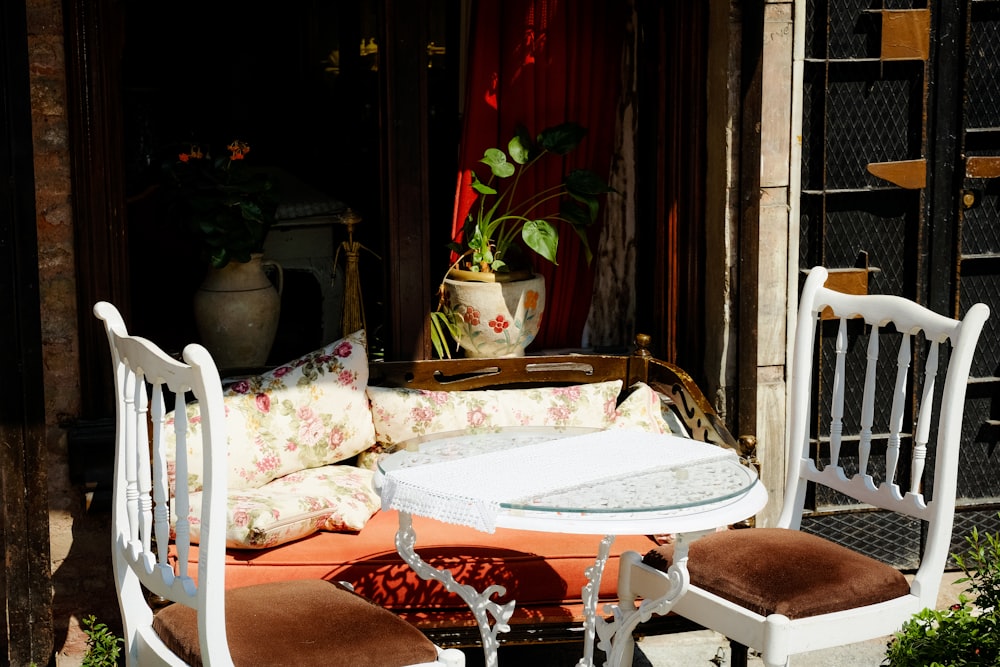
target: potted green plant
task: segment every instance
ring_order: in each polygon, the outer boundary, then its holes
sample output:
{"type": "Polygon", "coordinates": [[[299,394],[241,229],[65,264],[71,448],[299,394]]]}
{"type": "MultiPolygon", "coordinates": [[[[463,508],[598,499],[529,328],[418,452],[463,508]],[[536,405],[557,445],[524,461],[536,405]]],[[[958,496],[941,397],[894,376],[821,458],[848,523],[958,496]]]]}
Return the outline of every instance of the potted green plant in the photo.
{"type": "Polygon", "coordinates": [[[464,224],[463,242],[450,245],[457,256],[439,287],[439,302],[430,317],[431,340],[438,356],[451,357],[449,338],[465,349],[467,356],[519,356],[536,335],[544,306],[544,281],[532,271],[532,257],[539,257],[555,264],[559,241],[559,226],[567,227],[578,236],[588,264],[592,258],[587,232],[598,218],[600,197],[614,190],[591,170],[577,168],[565,174],[560,181],[534,190],[521,183],[526,174],[547,156],[551,159],[570,154],[587,134],[585,128],[571,121],[543,129],[533,140],[524,127],[518,127],[505,150],[489,147],[480,162],[490,170],[485,180],[473,171],[470,187],[477,197],[464,224]],[[558,210],[551,206],[552,201],[559,201],[558,210]]]}
{"type": "Polygon", "coordinates": [[[263,249],[268,230],[274,222],[277,208],[276,185],[268,172],[249,167],[245,161],[251,146],[238,138],[227,145],[225,153],[213,157],[208,148],[198,144],[188,144],[164,165],[171,214],[195,237],[208,268],[206,276],[194,297],[194,317],[201,340],[222,369],[258,368],[265,363],[277,331],[283,278],[280,265],[263,259],[263,249]],[[273,284],[265,271],[268,266],[277,272],[277,287],[273,284]]]}

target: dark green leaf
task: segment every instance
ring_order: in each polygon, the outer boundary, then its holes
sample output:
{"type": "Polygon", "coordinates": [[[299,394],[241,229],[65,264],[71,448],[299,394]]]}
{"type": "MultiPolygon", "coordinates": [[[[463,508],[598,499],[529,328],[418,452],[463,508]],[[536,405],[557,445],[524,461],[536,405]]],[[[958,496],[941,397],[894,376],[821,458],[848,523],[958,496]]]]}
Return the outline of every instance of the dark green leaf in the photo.
{"type": "Polygon", "coordinates": [[[515,136],[510,141],[508,145],[508,151],[512,160],[518,164],[523,165],[530,161],[531,155],[531,146],[523,142],[521,136],[515,136]]]}
{"type": "Polygon", "coordinates": [[[587,130],[575,122],[567,122],[559,125],[544,129],[539,133],[538,143],[542,148],[558,155],[566,155],[575,149],[586,135],[587,130]]]}
{"type": "Polygon", "coordinates": [[[512,176],[515,171],[515,167],[507,161],[506,154],[498,148],[490,148],[485,151],[484,158],[480,161],[490,167],[493,174],[500,178],[506,178],[512,176]]]}
{"type": "Polygon", "coordinates": [[[557,230],[545,220],[537,219],[525,223],[522,229],[522,238],[527,246],[544,258],[555,264],[559,238],[557,230]]]}
{"type": "Polygon", "coordinates": [[[494,195],[498,192],[493,188],[487,185],[476,179],[471,185],[472,189],[476,191],[477,193],[485,195],[494,195]]]}
{"type": "Polygon", "coordinates": [[[516,140],[520,147],[528,152],[529,159],[535,156],[536,153],[540,150],[538,146],[536,146],[533,138],[524,125],[518,123],[515,127],[513,140],[516,140]]]}
{"type": "Polygon", "coordinates": [[[572,171],[565,177],[564,181],[567,191],[573,194],[584,196],[593,196],[615,192],[608,184],[597,176],[593,171],[582,169],[577,169],[572,171]]]}
{"type": "Polygon", "coordinates": [[[560,201],[560,217],[566,219],[575,227],[587,228],[595,222],[600,203],[595,199],[574,199],[560,201]]]}

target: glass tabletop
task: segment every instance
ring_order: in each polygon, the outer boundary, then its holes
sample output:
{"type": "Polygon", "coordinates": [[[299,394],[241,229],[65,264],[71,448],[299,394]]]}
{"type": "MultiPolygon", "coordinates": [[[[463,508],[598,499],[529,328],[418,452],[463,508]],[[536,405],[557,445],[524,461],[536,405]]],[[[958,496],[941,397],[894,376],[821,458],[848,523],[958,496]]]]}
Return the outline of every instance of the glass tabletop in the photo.
{"type": "MultiPolygon", "coordinates": [[[[603,460],[607,463],[609,452],[630,452],[631,441],[654,442],[677,453],[677,463],[672,462],[671,455],[661,456],[647,467],[640,461],[623,472],[620,465],[608,476],[501,500],[500,507],[513,512],[568,513],[580,515],[695,511],[731,501],[748,493],[758,481],[756,471],[742,464],[734,452],[688,439],[665,435],[654,438],[648,434],[602,431],[608,438],[603,460]]],[[[399,451],[382,459],[379,464],[380,474],[385,475],[393,471],[452,461],[474,462],[480,456],[485,467],[496,463],[501,452],[515,453],[517,449],[578,436],[598,433],[595,428],[511,427],[494,432],[453,431],[415,438],[401,444],[399,451]]],[[[553,465],[588,466],[588,461],[575,460],[572,450],[553,465]]],[[[516,455],[506,460],[520,462],[516,455]]],[[[599,436],[583,439],[592,441],[599,436]]]]}

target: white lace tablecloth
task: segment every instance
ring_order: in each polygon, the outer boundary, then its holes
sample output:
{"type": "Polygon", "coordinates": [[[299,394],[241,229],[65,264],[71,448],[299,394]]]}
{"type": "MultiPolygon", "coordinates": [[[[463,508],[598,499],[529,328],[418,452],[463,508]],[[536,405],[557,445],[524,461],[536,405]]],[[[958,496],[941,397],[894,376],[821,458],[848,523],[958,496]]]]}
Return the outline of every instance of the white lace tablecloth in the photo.
{"type": "MultiPolygon", "coordinates": [[[[434,462],[422,461],[420,453],[400,452],[391,456],[401,458],[402,467],[388,467],[382,485],[382,506],[451,523],[467,525],[487,533],[494,532],[502,503],[519,503],[538,495],[555,493],[583,486],[623,479],[657,470],[677,470],[700,463],[737,458],[732,450],[673,436],[623,430],[608,430],[517,446],[434,462]]],[[[467,435],[470,442],[485,436],[467,435]]],[[[703,494],[705,489],[693,489],[703,494]]]]}

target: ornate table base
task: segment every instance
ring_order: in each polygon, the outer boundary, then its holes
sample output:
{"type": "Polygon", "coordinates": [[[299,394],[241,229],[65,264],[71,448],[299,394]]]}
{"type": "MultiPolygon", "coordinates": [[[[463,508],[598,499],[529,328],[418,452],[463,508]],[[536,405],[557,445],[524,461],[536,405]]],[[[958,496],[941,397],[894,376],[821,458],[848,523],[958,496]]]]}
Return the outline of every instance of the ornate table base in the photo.
{"type": "MultiPolygon", "coordinates": [[[[623,552],[620,562],[619,591],[619,605],[609,605],[612,615],[612,620],[600,620],[596,628],[600,641],[598,645],[608,656],[606,667],[627,667],[632,664],[634,645],[632,634],[639,623],[647,621],[655,614],[659,615],[666,614],[687,590],[690,580],[687,565],[689,543],[709,531],[701,531],[696,533],[676,535],[674,563],[668,569],[666,578],[660,571],[646,573],[637,565],[641,564],[641,555],[633,551],[623,552]],[[649,575],[651,582],[644,582],[643,590],[661,592],[656,598],[647,597],[637,605],[632,591],[632,577],[649,575]]],[[[581,666],[590,667],[590,663],[580,662],[581,666]]]]}
{"type": "MultiPolygon", "coordinates": [[[[609,605],[614,618],[607,620],[597,618],[597,609],[600,583],[615,536],[607,535],[601,540],[595,563],[586,570],[587,583],[581,592],[584,605],[584,652],[576,667],[594,667],[594,647],[596,637],[601,637],[598,646],[608,657],[605,667],[620,667],[631,664],[633,648],[632,633],[639,623],[647,620],[654,614],[666,614],[688,587],[689,578],[686,566],[688,541],[683,535],[678,536],[675,561],[668,571],[669,586],[659,598],[643,600],[638,606],[626,587],[627,597],[622,599],[618,605],[609,605]]],[[[399,512],[399,527],[395,540],[396,549],[403,559],[421,579],[438,581],[450,592],[455,593],[469,606],[479,627],[486,667],[498,667],[499,633],[509,631],[508,622],[515,608],[515,600],[501,604],[490,599],[495,595],[504,595],[507,589],[501,585],[490,585],[481,592],[469,585],[458,583],[449,570],[436,568],[425,562],[415,551],[416,537],[410,513],[399,512]]],[[[634,572],[633,564],[642,560],[636,552],[626,552],[622,557],[621,567],[623,572],[634,572]]]]}
{"type": "Polygon", "coordinates": [[[481,594],[469,585],[459,584],[449,570],[435,568],[424,561],[415,551],[415,532],[412,525],[412,519],[409,513],[399,512],[399,529],[396,534],[395,543],[398,552],[405,562],[423,579],[439,581],[449,592],[457,594],[470,608],[478,624],[485,656],[485,667],[497,667],[498,633],[509,631],[508,621],[514,610],[515,600],[502,605],[489,599],[494,595],[504,595],[507,589],[501,585],[490,585],[481,594]]]}
{"type": "Polygon", "coordinates": [[[593,667],[593,652],[598,620],[597,612],[600,584],[611,546],[616,538],[612,535],[607,535],[602,539],[595,564],[587,569],[585,573],[588,583],[584,585],[582,592],[582,600],[584,604],[584,654],[576,667],[593,667]]]}

